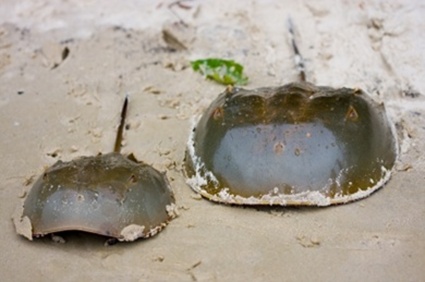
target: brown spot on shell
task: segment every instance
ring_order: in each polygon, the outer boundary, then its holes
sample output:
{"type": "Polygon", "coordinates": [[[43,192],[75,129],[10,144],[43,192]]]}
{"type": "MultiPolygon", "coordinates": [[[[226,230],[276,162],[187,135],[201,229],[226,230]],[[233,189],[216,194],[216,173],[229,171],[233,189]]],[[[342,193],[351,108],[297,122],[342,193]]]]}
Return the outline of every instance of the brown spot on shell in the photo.
{"type": "Polygon", "coordinates": [[[351,105],[348,108],[347,113],[346,111],[345,119],[348,120],[352,121],[354,122],[358,120],[359,116],[359,115],[355,108],[351,105]]]}
{"type": "Polygon", "coordinates": [[[279,142],[275,143],[274,147],[274,151],[276,154],[280,154],[284,151],[285,147],[284,143],[282,142],[279,142]]]}
{"type": "Polygon", "coordinates": [[[221,107],[217,107],[213,112],[213,118],[214,120],[218,120],[223,118],[223,108],[221,107]]]}

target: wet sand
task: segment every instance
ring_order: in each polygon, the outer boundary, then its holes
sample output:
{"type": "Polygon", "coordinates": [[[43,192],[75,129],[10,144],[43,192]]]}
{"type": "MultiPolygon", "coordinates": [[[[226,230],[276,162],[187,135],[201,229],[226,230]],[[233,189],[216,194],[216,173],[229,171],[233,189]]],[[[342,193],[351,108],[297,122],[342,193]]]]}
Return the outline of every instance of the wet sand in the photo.
{"type": "Polygon", "coordinates": [[[202,1],[184,2],[190,9],[174,6],[173,13],[167,6],[172,2],[128,1],[123,4],[116,0],[100,5],[92,1],[6,1],[2,2],[0,12],[0,117],[1,124],[0,203],[0,274],[4,281],[86,280],[91,281],[105,279],[129,281],[271,281],[424,281],[423,264],[425,257],[425,156],[425,80],[425,40],[422,35],[425,25],[425,6],[419,1],[361,1],[336,3],[329,0],[300,2],[288,1],[202,1]],[[381,189],[366,199],[349,204],[325,208],[237,207],[216,204],[200,198],[186,184],[181,169],[192,117],[201,113],[224,88],[191,71],[189,60],[208,57],[230,58],[242,63],[249,78],[248,88],[279,85],[295,80],[296,75],[285,22],[290,14],[296,26],[301,51],[306,59],[308,78],[318,85],[357,87],[364,89],[377,101],[384,102],[390,117],[396,125],[400,146],[400,156],[390,181],[381,189]],[[112,151],[122,101],[127,94],[130,99],[124,153],[134,153],[136,157],[168,174],[181,214],[154,238],[104,247],[105,238],[81,233],[64,233],[65,244],[56,243],[49,237],[30,241],[16,234],[11,218],[18,203],[40,173],[58,160],[68,161],[82,155],[90,155],[112,151]],[[175,37],[186,47],[182,48],[163,38],[164,29],[175,37]],[[187,26],[177,25],[181,18],[187,26]],[[63,57],[65,47],[70,53],[63,57]]]}

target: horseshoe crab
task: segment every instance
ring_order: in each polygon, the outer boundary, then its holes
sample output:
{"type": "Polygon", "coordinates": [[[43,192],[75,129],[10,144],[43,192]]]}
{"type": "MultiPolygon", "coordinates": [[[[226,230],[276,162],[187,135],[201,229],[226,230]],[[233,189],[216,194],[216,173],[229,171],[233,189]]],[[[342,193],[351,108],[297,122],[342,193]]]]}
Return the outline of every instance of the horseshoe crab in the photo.
{"type": "Polygon", "coordinates": [[[126,97],[121,114],[121,119],[116,138],[114,151],[108,154],[78,158],[68,162],[59,161],[45,171],[37,180],[25,199],[21,216],[14,220],[17,232],[29,239],[63,231],[82,231],[106,236],[122,241],[133,241],[140,237],[146,238],[154,235],[166,226],[167,222],[175,216],[175,204],[174,196],[165,174],[138,160],[131,153],[128,157],[120,154],[121,143],[128,101],[126,97]]]}
{"type": "Polygon", "coordinates": [[[277,87],[267,87],[251,90],[229,87],[212,102],[192,130],[187,147],[185,161],[185,171],[192,189],[207,199],[221,203],[255,205],[304,205],[327,206],[333,204],[345,203],[365,197],[381,187],[389,178],[397,156],[397,144],[394,129],[386,114],[384,104],[376,102],[360,89],[341,88],[337,89],[315,85],[306,81],[303,61],[295,43],[292,25],[290,25],[290,32],[298,69],[300,81],[277,87]]]}

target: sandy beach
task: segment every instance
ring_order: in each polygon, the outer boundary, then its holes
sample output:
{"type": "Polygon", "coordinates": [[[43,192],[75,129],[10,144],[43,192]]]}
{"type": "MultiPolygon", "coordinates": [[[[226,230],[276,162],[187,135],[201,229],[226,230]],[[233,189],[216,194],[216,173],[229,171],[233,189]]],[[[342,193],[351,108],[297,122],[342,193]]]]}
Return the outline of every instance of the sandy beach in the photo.
{"type": "Polygon", "coordinates": [[[425,281],[425,155],[425,38],[425,4],[420,0],[364,1],[291,1],[287,0],[243,1],[155,1],[139,0],[98,2],[94,1],[26,0],[20,1],[4,0],[0,5],[0,148],[2,159],[0,163],[0,275],[2,281],[223,281],[425,281]],[[193,117],[201,114],[225,87],[204,78],[190,68],[190,60],[211,57],[232,59],[242,64],[249,81],[245,88],[281,85],[295,80],[297,76],[286,25],[289,16],[294,21],[301,53],[305,56],[308,80],[318,85],[361,88],[377,101],[384,103],[390,118],[396,126],[400,153],[390,181],[381,189],[368,198],[348,204],[324,208],[264,207],[236,207],[213,203],[200,197],[190,189],[182,172],[184,155],[193,117]],[[106,247],[104,237],[75,232],[62,234],[65,244],[54,242],[49,236],[31,241],[17,235],[11,219],[17,206],[40,174],[56,162],[112,151],[122,103],[127,94],[130,100],[123,154],[132,153],[139,159],[166,173],[175,195],[180,215],[155,237],[106,247]],[[178,43],[171,40],[164,33],[176,38],[178,43]]]}

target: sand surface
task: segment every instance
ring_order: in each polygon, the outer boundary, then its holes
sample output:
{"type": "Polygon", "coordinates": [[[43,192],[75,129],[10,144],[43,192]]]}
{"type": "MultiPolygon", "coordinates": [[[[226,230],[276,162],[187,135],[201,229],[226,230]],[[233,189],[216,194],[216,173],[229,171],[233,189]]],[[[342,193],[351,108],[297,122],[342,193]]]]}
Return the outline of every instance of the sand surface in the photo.
{"type": "Polygon", "coordinates": [[[174,6],[173,14],[167,1],[89,1],[3,0],[0,6],[0,125],[1,129],[0,198],[0,281],[13,281],[176,281],[425,281],[425,122],[425,16],[425,7],[422,1],[236,1],[184,1],[182,7],[174,6]],[[225,87],[204,79],[189,68],[189,60],[207,57],[232,58],[243,64],[250,79],[247,88],[279,85],[297,79],[286,29],[286,19],[290,15],[296,25],[300,48],[306,59],[309,80],[320,85],[359,87],[386,105],[389,115],[396,125],[400,144],[400,156],[391,180],[385,187],[366,199],[346,205],[323,208],[241,208],[215,204],[197,197],[186,184],[181,169],[192,116],[202,112],[225,87]],[[44,168],[60,160],[68,161],[78,156],[109,152],[112,148],[122,102],[126,94],[131,98],[123,150],[168,173],[181,214],[154,238],[104,247],[104,238],[80,233],[64,234],[65,244],[56,243],[50,238],[30,241],[16,234],[11,217],[21,198],[44,168]],[[164,30],[174,35],[187,49],[182,49],[163,39],[164,30]],[[62,55],[66,47],[70,52],[63,61],[62,55]],[[180,17],[188,26],[177,25],[180,17]]]}

